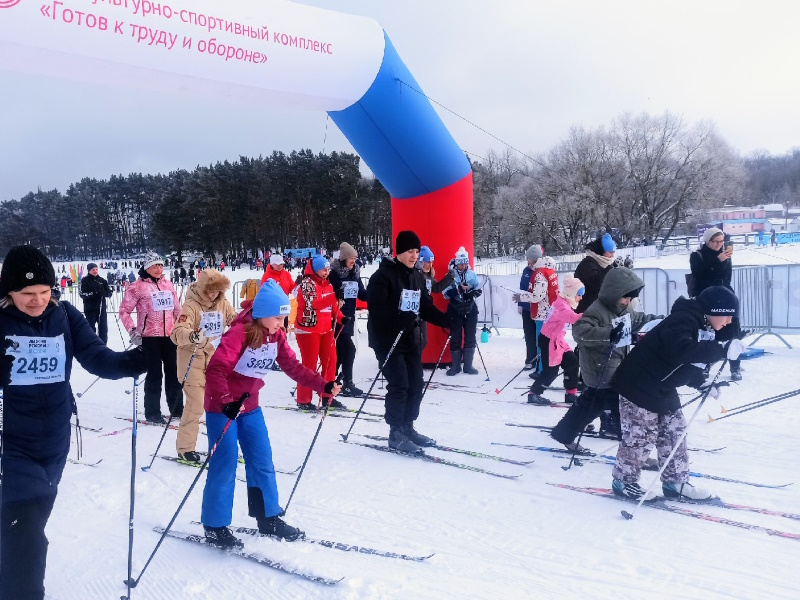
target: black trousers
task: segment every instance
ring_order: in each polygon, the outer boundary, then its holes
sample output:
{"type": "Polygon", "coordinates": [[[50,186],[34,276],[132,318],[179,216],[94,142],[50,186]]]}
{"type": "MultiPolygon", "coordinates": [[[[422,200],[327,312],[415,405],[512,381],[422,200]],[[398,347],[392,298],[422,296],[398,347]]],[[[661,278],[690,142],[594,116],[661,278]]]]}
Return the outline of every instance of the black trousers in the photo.
{"type": "Polygon", "coordinates": [[[107,344],[108,338],[108,331],[107,314],[104,307],[100,312],[86,312],[85,317],[91,328],[105,344],[107,344]]]}
{"type": "MultiPolygon", "coordinates": [[[[423,385],[423,373],[421,361],[421,350],[405,352],[394,351],[382,371],[387,383],[387,392],[385,398],[385,420],[390,427],[413,423],[419,416],[423,385]]],[[[376,357],[381,365],[386,359],[386,353],[375,350],[376,357]]]]}
{"type": "Polygon", "coordinates": [[[353,337],[342,331],[338,336],[336,342],[337,365],[336,369],[338,373],[340,365],[341,366],[342,380],[345,382],[352,382],[353,378],[353,366],[356,353],[356,349],[352,338],[353,337]]]}
{"type": "Polygon", "coordinates": [[[176,374],[177,348],[169,337],[144,337],[142,341],[142,349],[146,357],[148,366],[144,386],[144,396],[145,418],[161,416],[161,403],[162,371],[163,367],[164,386],[168,407],[172,416],[181,416],[183,408],[183,394],[176,374]]]}
{"type": "Polygon", "coordinates": [[[523,329],[526,348],[526,354],[525,363],[528,364],[532,363],[537,357],[537,345],[536,322],[531,318],[529,309],[523,308],[522,316],[523,329]]]}
{"type": "Polygon", "coordinates": [[[531,391],[536,394],[542,394],[546,388],[550,386],[557,377],[559,366],[563,367],[564,371],[564,389],[568,390],[577,388],[579,367],[578,359],[574,351],[568,351],[563,354],[560,365],[549,366],[549,350],[550,338],[547,337],[540,333],[538,339],[538,344],[541,354],[541,359],[542,369],[535,379],[531,387],[531,391]]]}
{"type": "Polygon", "coordinates": [[[476,332],[478,316],[478,309],[473,302],[471,309],[465,314],[458,311],[450,305],[447,310],[447,315],[450,320],[450,326],[451,332],[450,345],[451,351],[458,351],[462,350],[462,335],[463,337],[463,349],[476,348],[476,332]]]}
{"type": "Polygon", "coordinates": [[[45,527],[52,511],[56,495],[16,502],[2,503],[2,556],[0,556],[0,600],[42,600],[44,596],[44,586],[48,541],[45,535],[45,527]]]}
{"type": "Polygon", "coordinates": [[[616,422],[619,423],[619,394],[611,388],[600,389],[587,387],[569,409],[565,415],[553,429],[550,437],[563,444],[572,443],[583,429],[606,410],[610,410],[616,418],[616,422]]]}

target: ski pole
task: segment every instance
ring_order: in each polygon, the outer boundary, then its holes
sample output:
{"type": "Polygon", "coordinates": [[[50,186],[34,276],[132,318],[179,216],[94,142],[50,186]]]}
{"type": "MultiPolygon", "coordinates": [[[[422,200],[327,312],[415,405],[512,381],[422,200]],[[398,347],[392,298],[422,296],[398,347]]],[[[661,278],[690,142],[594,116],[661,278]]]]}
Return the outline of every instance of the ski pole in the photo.
{"type": "MultiPolygon", "coordinates": [[[[312,451],[314,447],[322,426],[330,408],[331,402],[329,401],[325,408],[325,410],[314,435],[310,446],[296,479],[292,490],[284,508],[283,509],[283,515],[287,511],[296,490],[312,451]]],[[[338,373],[335,382],[339,384],[339,379],[342,375],[338,373]]]]}
{"type": "Polygon", "coordinates": [[[715,418],[709,416],[709,423],[733,416],[777,402],[799,395],[800,395],[800,389],[792,392],[788,392],[778,397],[772,399],[768,399],[757,404],[756,403],[752,403],[745,408],[740,410],[730,409],[721,417],[715,418]]]}
{"type": "Polygon", "coordinates": [[[480,358],[486,375],[486,377],[485,381],[490,381],[490,379],[482,354],[480,350],[480,346],[476,343],[476,348],[478,352],[480,358]]]}
{"type": "MultiPolygon", "coordinates": [[[[580,447],[580,443],[587,424],[584,424],[580,431],[577,439],[569,462],[566,467],[562,466],[563,470],[568,471],[575,462],[576,457],[578,450],[580,447]]],[[[605,362],[601,371],[601,376],[600,380],[605,383],[607,369],[614,351],[616,344],[612,342],[609,349],[605,362]]],[[[593,416],[594,406],[596,401],[599,388],[592,388],[595,390],[589,405],[589,414],[593,416]]]]}
{"type": "MultiPolygon", "coordinates": [[[[164,440],[173,417],[171,410],[166,424],[160,440],[152,457],[150,464],[145,467],[141,467],[142,471],[146,472],[150,470],[164,440]]],[[[197,342],[195,342],[194,349],[189,361],[188,366],[180,386],[181,392],[183,392],[194,358],[195,358],[199,343],[199,337],[197,342]]]]}
{"type": "Polygon", "coordinates": [[[433,377],[441,362],[444,353],[450,341],[451,337],[449,334],[446,339],[443,347],[441,351],[436,364],[432,371],[423,391],[421,398],[422,399],[425,395],[433,377]]]}
{"type": "Polygon", "coordinates": [[[795,395],[800,394],[800,390],[794,390],[796,391],[787,392],[763,399],[743,404],[733,408],[729,409],[722,409],[721,411],[723,414],[735,411],[755,405],[760,405],[768,401],[778,400],[782,400],[791,397],[795,395]]]}
{"type": "Polygon", "coordinates": [[[682,409],[703,397],[703,395],[702,391],[701,393],[691,399],[683,404],[682,404],[680,408],[682,409]]]}
{"type": "Polygon", "coordinates": [[[681,444],[684,440],[692,423],[699,413],[711,390],[716,384],[716,382],[728,362],[727,356],[722,363],[712,382],[704,392],[698,406],[666,460],[659,470],[659,471],[653,479],[647,489],[642,495],[634,510],[630,513],[625,510],[621,511],[622,516],[627,520],[631,520],[635,515],[643,503],[648,494],[652,489],[655,484],[660,478],[666,468],[670,463],[681,444]]]}
{"type": "MultiPolygon", "coordinates": [[[[133,580],[130,573],[130,557],[129,560],[129,578],[124,582],[128,587],[128,599],[130,596],[130,588],[135,588],[138,584],[157,551],[170,530],[180,512],[199,479],[218,447],[233,421],[232,419],[228,419],[222,431],[214,443],[189,488],[156,545],[137,578],[133,580]]],[[[251,394],[245,393],[239,398],[243,402],[249,398],[251,394]]],[[[128,600],[123,596],[120,600],[128,600]]]]}
{"type": "Polygon", "coordinates": [[[405,329],[401,329],[397,335],[382,365],[379,366],[379,369],[369,389],[365,395],[361,405],[358,410],[346,434],[340,434],[344,441],[347,442],[349,436],[354,426],[356,421],[361,413],[378,379],[382,372],[382,370],[386,365],[405,331],[405,329]]]}
{"type": "MultiPolygon", "coordinates": [[[[525,365],[522,369],[509,380],[503,387],[499,389],[495,388],[495,393],[499,395],[505,388],[509,385],[526,369],[527,365],[525,365]]],[[[536,368],[538,364],[539,356],[538,358],[538,354],[534,362],[534,368],[536,368]]]]}
{"type": "Polygon", "coordinates": [[[127,594],[121,597],[122,600],[130,600],[131,583],[132,571],[132,560],[134,529],[135,489],[136,463],[137,424],[138,416],[138,395],[139,377],[135,376],[133,383],[133,418],[131,448],[131,466],[130,489],[129,533],[128,563],[127,594]]]}

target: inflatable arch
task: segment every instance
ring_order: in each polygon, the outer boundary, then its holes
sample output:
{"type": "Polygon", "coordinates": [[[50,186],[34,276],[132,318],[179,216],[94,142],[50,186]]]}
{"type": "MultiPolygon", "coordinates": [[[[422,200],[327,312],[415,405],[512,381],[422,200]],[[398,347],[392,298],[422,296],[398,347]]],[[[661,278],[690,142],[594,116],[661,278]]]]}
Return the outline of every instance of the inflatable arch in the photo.
{"type": "MultiPolygon", "coordinates": [[[[326,111],[392,196],[393,238],[401,229],[412,229],[433,249],[438,273],[443,275],[458,246],[464,245],[472,256],[473,237],[472,178],[470,165],[399,56],[385,32],[374,20],[279,0],[237,0],[223,3],[211,0],[0,0],[0,69],[33,72],[51,76],[156,91],[174,91],[231,100],[254,102],[261,106],[326,111]]],[[[434,363],[445,337],[433,327],[424,360],[434,363]]]]}

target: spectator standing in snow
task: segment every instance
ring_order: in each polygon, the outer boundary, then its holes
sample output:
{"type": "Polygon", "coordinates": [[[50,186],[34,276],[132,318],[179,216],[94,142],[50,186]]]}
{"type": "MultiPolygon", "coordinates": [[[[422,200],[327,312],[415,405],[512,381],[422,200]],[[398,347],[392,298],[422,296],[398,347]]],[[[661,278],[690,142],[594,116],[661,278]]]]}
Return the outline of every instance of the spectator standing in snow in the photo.
{"type": "Polygon", "coordinates": [[[107,281],[99,275],[98,266],[94,263],[88,263],[87,268],[88,273],[81,281],[81,295],[84,305],[84,314],[92,330],[97,332],[99,338],[106,345],[108,340],[108,328],[106,306],[106,299],[111,297],[112,292],[107,281]]]}
{"type": "MultiPolygon", "coordinates": [[[[518,310],[522,319],[524,336],[526,347],[525,370],[532,370],[538,354],[537,347],[537,340],[540,332],[538,328],[539,324],[532,318],[530,308],[530,303],[526,302],[518,301],[518,310]]],[[[527,264],[522,273],[519,286],[520,292],[529,292],[531,279],[535,270],[535,264],[543,255],[541,246],[533,244],[525,252],[527,264]]]]}
{"type": "Polygon", "coordinates": [[[472,365],[476,348],[476,332],[478,316],[478,309],[474,300],[482,294],[477,276],[469,267],[469,255],[462,245],[455,253],[455,258],[450,261],[449,271],[453,278],[453,283],[442,293],[449,301],[447,312],[450,323],[450,348],[452,363],[446,374],[450,376],[454,376],[462,371],[461,361],[463,357],[463,371],[468,374],[476,374],[480,372],[472,365]]]}

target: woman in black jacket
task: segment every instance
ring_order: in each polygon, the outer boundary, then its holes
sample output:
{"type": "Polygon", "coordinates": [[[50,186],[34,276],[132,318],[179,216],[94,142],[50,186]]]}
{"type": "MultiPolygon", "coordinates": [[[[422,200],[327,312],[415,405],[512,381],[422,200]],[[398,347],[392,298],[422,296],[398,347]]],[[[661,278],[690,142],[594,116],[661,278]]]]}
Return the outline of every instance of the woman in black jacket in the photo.
{"type": "Polygon", "coordinates": [[[55,283],[55,273],[50,261],[38,250],[29,246],[17,246],[8,252],[0,274],[0,385],[3,389],[3,409],[2,499],[0,519],[2,542],[0,558],[0,599],[43,599],[45,568],[48,542],[44,530],[53,507],[70,445],[70,418],[77,410],[70,383],[73,356],[89,373],[112,379],[138,375],[146,370],[146,362],[139,348],[128,352],[114,352],[108,349],[94,333],[81,313],[68,303],[51,299],[51,288],[55,283]]]}
{"type": "MultiPolygon", "coordinates": [[[[690,255],[690,265],[693,282],[692,288],[689,292],[690,296],[696,297],[706,289],[713,286],[722,286],[733,292],[731,285],[732,271],[732,245],[724,248],[724,234],[719,228],[708,228],[703,235],[703,245],[690,255]]],[[[738,316],[735,316],[730,325],[717,335],[718,341],[725,341],[740,337],[741,333],[738,316]]],[[[731,380],[738,381],[742,379],[741,370],[741,364],[739,360],[730,360],[731,380]]]]}
{"type": "Polygon", "coordinates": [[[574,273],[574,278],[580,279],[584,286],[585,292],[575,311],[583,314],[597,298],[604,278],[614,266],[614,255],[616,244],[610,234],[606,233],[585,246],[586,256],[578,265],[574,273]]]}

